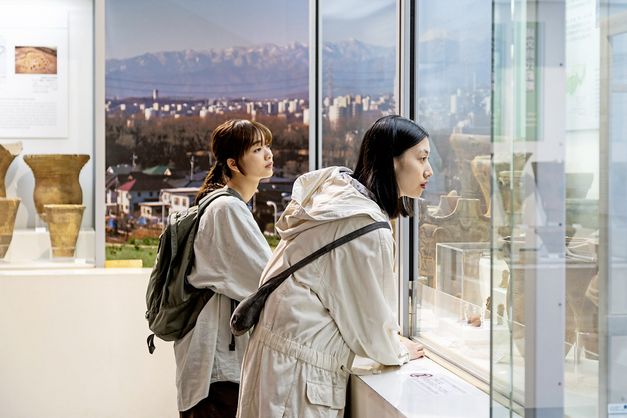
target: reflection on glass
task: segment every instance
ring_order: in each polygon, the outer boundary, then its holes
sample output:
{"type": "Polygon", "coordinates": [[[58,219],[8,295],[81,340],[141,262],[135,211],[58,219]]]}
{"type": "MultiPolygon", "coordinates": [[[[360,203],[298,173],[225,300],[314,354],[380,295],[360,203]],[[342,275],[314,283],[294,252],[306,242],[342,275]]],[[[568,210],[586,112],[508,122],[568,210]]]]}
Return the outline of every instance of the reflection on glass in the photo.
{"type": "Polygon", "coordinates": [[[383,115],[397,113],[395,93],[396,59],[396,0],[386,0],[368,3],[340,2],[320,0],[322,41],[321,45],[322,93],[322,166],[338,165],[354,168],[363,135],[373,122],[383,115]]]}
{"type": "Polygon", "coordinates": [[[608,372],[608,376],[601,376],[601,386],[600,399],[607,398],[608,412],[625,411],[627,407],[627,364],[624,360],[627,352],[627,297],[627,221],[625,185],[627,181],[627,142],[624,135],[627,130],[625,119],[627,111],[627,8],[622,1],[610,1],[601,8],[602,24],[602,62],[607,64],[608,82],[601,91],[603,103],[608,105],[607,111],[602,108],[601,115],[607,117],[608,166],[607,185],[608,214],[607,218],[607,234],[601,234],[609,240],[606,249],[600,256],[607,278],[606,286],[602,281],[606,278],[599,275],[599,283],[594,286],[592,295],[599,305],[600,310],[607,313],[606,324],[608,330],[608,336],[602,351],[608,358],[600,360],[608,372]]]}
{"type": "Polygon", "coordinates": [[[417,76],[418,121],[429,129],[434,175],[420,203],[419,230],[420,276],[414,281],[412,294],[413,334],[438,354],[485,381],[489,381],[491,328],[496,328],[495,337],[507,341],[508,331],[504,320],[506,287],[498,294],[491,295],[490,287],[491,267],[490,234],[491,217],[495,206],[491,201],[492,174],[491,143],[491,4],[481,1],[457,0],[453,2],[418,2],[417,76]],[[492,317],[497,324],[491,325],[492,317]]]}
{"type": "Polygon", "coordinates": [[[546,409],[568,417],[606,416],[627,410],[626,326],[627,310],[627,218],[626,214],[627,152],[624,116],[627,110],[627,7],[621,2],[597,2],[593,0],[569,0],[564,3],[515,1],[484,3],[459,0],[452,4],[418,3],[418,118],[431,132],[433,180],[420,206],[419,231],[420,275],[413,283],[411,298],[413,332],[438,355],[489,384],[493,402],[505,404],[513,415],[546,409]]]}

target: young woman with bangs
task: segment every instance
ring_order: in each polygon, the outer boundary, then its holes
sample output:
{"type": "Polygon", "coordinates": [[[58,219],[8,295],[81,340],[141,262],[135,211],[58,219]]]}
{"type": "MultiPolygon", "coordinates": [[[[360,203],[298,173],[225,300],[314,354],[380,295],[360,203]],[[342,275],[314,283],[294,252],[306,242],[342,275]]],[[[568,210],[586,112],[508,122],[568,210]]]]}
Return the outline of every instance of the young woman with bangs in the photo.
{"type": "Polygon", "coordinates": [[[216,198],[202,214],[194,244],[194,265],[188,278],[189,283],[198,288],[211,288],[215,293],[200,313],[195,328],[174,344],[176,363],[176,382],[178,394],[178,407],[181,418],[215,417],[234,417],[236,413],[241,363],[248,336],[235,337],[230,333],[229,320],[234,304],[257,290],[260,275],[271,255],[271,250],[246,204],[253,196],[261,179],[270,177],[273,173],[273,156],[271,151],[272,135],[268,128],[257,122],[245,120],[229,120],[218,126],[212,133],[211,146],[215,161],[196,197],[196,204],[209,193],[222,187],[229,195],[216,198]]]}

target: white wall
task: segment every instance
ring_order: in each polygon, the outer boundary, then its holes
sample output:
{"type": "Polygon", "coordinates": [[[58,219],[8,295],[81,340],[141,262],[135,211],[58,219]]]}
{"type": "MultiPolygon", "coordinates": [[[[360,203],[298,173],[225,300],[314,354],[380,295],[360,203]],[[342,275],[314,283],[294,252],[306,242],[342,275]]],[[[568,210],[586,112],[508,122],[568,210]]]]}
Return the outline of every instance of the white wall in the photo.
{"type": "Polygon", "coordinates": [[[148,354],[145,340],[149,333],[145,318],[145,293],[149,269],[84,269],[76,270],[0,272],[0,417],[21,418],[72,418],[139,417],[154,418],[178,416],[176,405],[175,364],[171,343],[156,340],[157,349],[153,355],[148,354]]]}

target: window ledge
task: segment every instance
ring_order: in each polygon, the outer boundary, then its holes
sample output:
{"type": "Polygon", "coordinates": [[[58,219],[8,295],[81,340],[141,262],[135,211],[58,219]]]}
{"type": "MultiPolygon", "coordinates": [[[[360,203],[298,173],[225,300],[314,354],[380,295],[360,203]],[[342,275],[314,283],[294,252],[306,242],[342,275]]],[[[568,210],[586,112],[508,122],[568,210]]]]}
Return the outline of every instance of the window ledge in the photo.
{"type": "MultiPolygon", "coordinates": [[[[431,418],[438,417],[445,418],[449,417],[482,418],[490,416],[491,403],[489,395],[465,381],[450,371],[426,357],[408,363],[400,368],[385,368],[381,373],[361,376],[351,376],[351,416],[360,418],[391,417],[431,418]]],[[[492,417],[509,417],[509,410],[497,404],[492,412],[492,417]]],[[[361,369],[368,369],[364,359],[359,359],[357,366],[361,369]]]]}

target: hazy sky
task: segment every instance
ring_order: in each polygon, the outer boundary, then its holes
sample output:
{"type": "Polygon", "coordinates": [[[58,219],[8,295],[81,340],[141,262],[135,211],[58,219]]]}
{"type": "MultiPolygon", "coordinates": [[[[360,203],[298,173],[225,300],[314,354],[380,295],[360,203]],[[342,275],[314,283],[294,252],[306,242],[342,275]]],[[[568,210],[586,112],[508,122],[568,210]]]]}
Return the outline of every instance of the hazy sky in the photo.
{"type": "MultiPolygon", "coordinates": [[[[284,45],[295,42],[308,43],[308,0],[106,0],[106,58],[127,58],[148,52],[169,51],[187,49],[204,50],[269,43],[284,45]]],[[[321,0],[320,7],[323,18],[323,40],[333,41],[355,39],[368,43],[390,46],[394,45],[396,0],[321,0]]]]}
{"type": "Polygon", "coordinates": [[[307,43],[308,7],[308,0],[111,0],[106,1],[106,48],[107,58],[126,58],[148,52],[166,51],[186,49],[204,50],[236,46],[244,46],[268,42],[282,45],[295,42],[307,43]]]}

